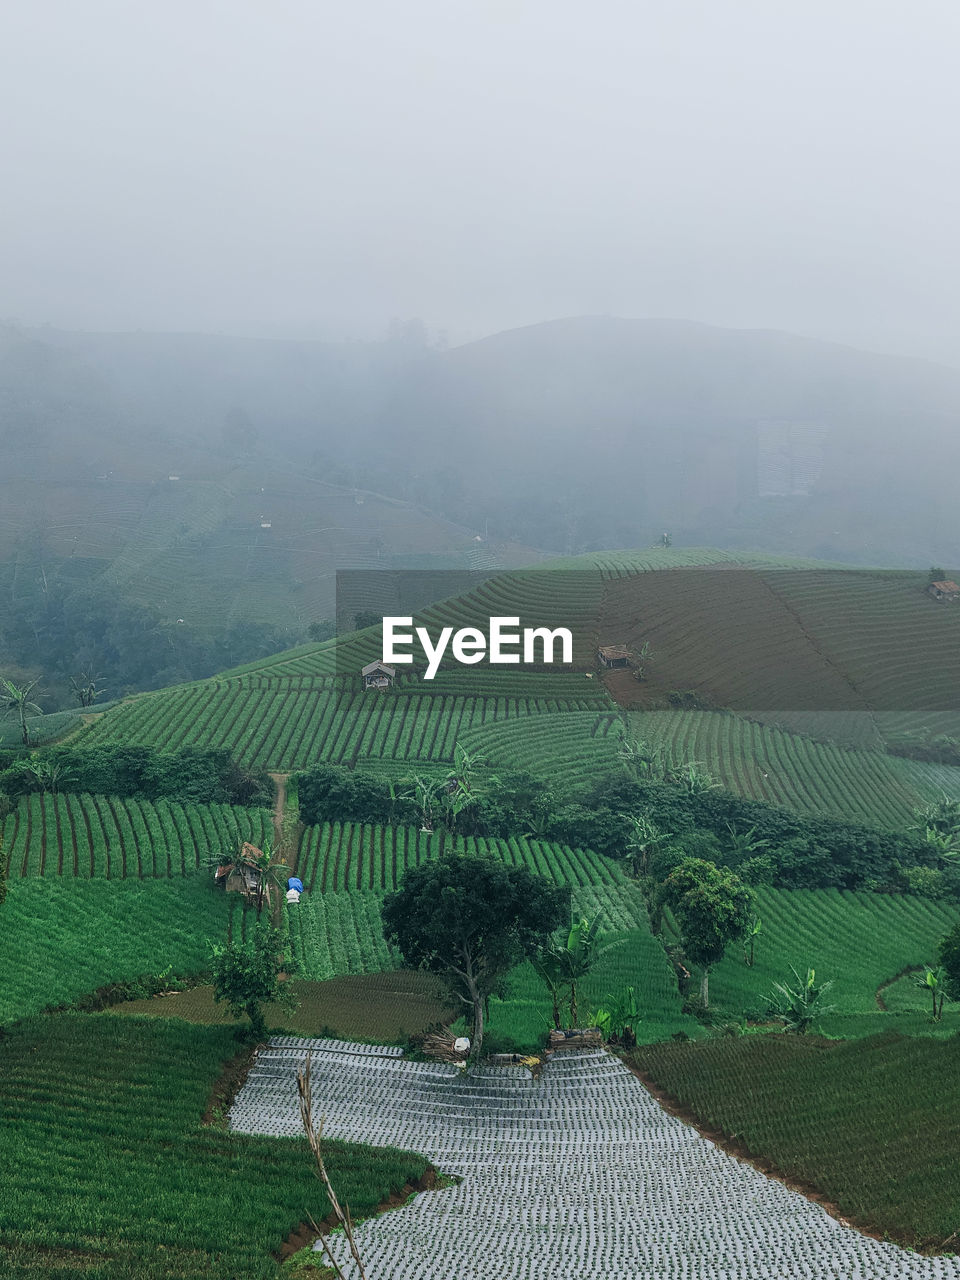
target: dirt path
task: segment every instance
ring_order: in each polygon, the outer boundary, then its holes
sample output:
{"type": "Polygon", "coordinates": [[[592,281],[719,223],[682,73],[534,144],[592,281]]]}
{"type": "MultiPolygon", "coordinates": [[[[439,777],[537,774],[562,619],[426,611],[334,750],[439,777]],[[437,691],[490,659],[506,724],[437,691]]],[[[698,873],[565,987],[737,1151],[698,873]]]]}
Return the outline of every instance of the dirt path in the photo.
{"type": "Polygon", "coordinates": [[[877,989],[875,995],[876,1004],[879,1010],[883,1011],[887,1011],[887,1006],[884,997],[884,991],[909,974],[921,972],[925,969],[923,965],[912,965],[904,968],[897,974],[881,983],[877,989]]]}
{"type": "MultiPolygon", "coordinates": [[[[273,810],[273,848],[276,854],[280,854],[289,871],[289,875],[296,875],[297,847],[298,842],[294,842],[294,847],[289,850],[284,847],[284,821],[287,797],[287,779],[290,774],[280,773],[269,774],[276,786],[276,798],[273,810]]],[[[275,900],[271,914],[273,925],[279,929],[282,919],[282,906],[286,889],[278,886],[275,900]]]]}

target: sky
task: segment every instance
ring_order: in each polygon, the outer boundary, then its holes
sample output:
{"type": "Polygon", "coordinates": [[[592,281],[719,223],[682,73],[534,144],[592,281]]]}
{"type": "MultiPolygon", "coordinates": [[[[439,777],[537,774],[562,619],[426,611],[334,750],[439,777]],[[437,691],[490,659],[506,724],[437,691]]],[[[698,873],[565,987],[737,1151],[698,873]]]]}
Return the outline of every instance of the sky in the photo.
{"type": "Polygon", "coordinates": [[[456,343],[494,331],[567,315],[671,316],[737,327],[776,328],[960,363],[960,176],[956,164],[960,110],[960,8],[951,0],[578,0],[363,0],[8,0],[0,5],[0,283],[0,319],[83,329],[213,331],[272,337],[375,337],[395,318],[422,318],[432,336],[456,343]]]}

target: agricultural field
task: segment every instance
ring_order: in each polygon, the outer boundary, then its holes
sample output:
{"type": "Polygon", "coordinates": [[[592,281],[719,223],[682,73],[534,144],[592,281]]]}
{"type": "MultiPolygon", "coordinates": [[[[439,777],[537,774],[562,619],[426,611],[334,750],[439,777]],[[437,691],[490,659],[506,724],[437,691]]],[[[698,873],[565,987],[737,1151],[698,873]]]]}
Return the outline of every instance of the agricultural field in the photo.
{"type": "MultiPolygon", "coordinates": [[[[960,1138],[960,1038],[904,1037],[889,1033],[862,1040],[826,1042],[813,1037],[771,1036],[720,1037],[708,1043],[651,1045],[638,1049],[630,1060],[703,1124],[734,1137],[738,1149],[782,1175],[817,1189],[847,1220],[910,1245],[950,1251],[959,1225],[960,1169],[955,1155],[960,1138]]],[[[902,1270],[879,1271],[853,1270],[838,1274],[926,1276],[932,1260],[914,1257],[901,1263],[902,1270]]]]}
{"type": "Polygon", "coordinates": [[[629,735],[660,746],[670,763],[700,762],[726,789],[749,798],[803,812],[839,818],[890,829],[901,829],[914,822],[913,809],[946,795],[960,799],[960,768],[923,763],[884,754],[832,745],[731,714],[691,710],[664,711],[628,712],[629,735]]]}
{"type": "MultiPolygon", "coordinates": [[[[791,965],[804,975],[808,967],[815,968],[818,980],[834,980],[827,1002],[837,1009],[823,1020],[823,1031],[829,1035],[851,1037],[870,1035],[884,1028],[919,1034],[951,1034],[960,1029],[960,1005],[947,1004],[942,1024],[931,1023],[928,996],[913,987],[898,991],[891,1001],[885,1000],[884,986],[906,970],[936,962],[938,943],[960,919],[959,906],[907,895],[887,895],[832,889],[781,889],[761,888],[757,892],[761,931],[755,941],[753,966],[747,964],[743,947],[732,946],[710,975],[710,1004],[717,1016],[765,1018],[774,982],[792,982],[791,965]],[[882,1011],[877,992],[890,1011],[882,1011]]],[[[668,917],[667,936],[676,939],[668,917]]]]}
{"type": "MultiPolygon", "coordinates": [[[[223,1061],[236,1053],[236,1042],[229,1028],[191,1026],[185,1022],[86,1014],[28,1019],[7,1030],[0,1044],[0,1269],[6,1280],[26,1280],[41,1274],[68,1280],[240,1280],[273,1280],[280,1272],[275,1259],[286,1236],[310,1215],[319,1221],[330,1211],[305,1143],[230,1133],[221,1123],[203,1124],[223,1061]]],[[[428,1164],[422,1156],[331,1141],[325,1153],[336,1187],[358,1219],[425,1173],[428,1164]]]]}
{"type": "Polygon", "coordinates": [[[252,676],[230,681],[213,681],[141,697],[122,705],[99,720],[84,734],[83,743],[93,745],[114,742],[169,750],[180,745],[227,748],[239,762],[286,772],[320,762],[355,764],[358,759],[416,761],[451,760],[459,735],[485,724],[527,716],[596,709],[605,705],[605,695],[578,682],[566,698],[524,696],[521,681],[507,687],[513,693],[461,696],[449,693],[390,691],[385,694],[355,692],[329,680],[314,681],[306,676],[261,686],[252,676]]]}
{"type": "Polygon", "coordinates": [[[287,908],[286,923],[294,955],[304,976],[321,982],[342,974],[358,974],[397,969],[402,959],[384,940],[380,916],[383,895],[397,886],[405,869],[439,854],[446,847],[491,853],[512,865],[525,866],[559,884],[572,884],[574,910],[590,914],[601,913],[608,930],[647,930],[647,914],[639,890],[616,865],[591,852],[524,837],[490,839],[429,834],[412,827],[394,827],[344,822],[304,828],[300,842],[296,868],[307,889],[300,903],[287,908]]]}
{"type": "Polygon", "coordinates": [[[271,828],[271,815],[265,810],[219,804],[182,804],[161,798],[155,801],[62,793],[57,795],[36,793],[23,797],[1,826],[10,877],[74,877],[109,881],[191,875],[221,853],[234,851],[241,841],[248,840],[261,847],[271,828]]]}
{"type": "MultiPolygon", "coordinates": [[[[341,1139],[421,1148],[436,1165],[462,1179],[457,1186],[423,1198],[358,1229],[357,1242],[369,1274],[397,1280],[486,1280],[490,1277],[656,1277],[660,1280],[861,1277],[865,1280],[957,1280],[960,1259],[918,1257],[888,1241],[865,1237],[788,1187],[729,1155],[666,1112],[622,1063],[602,1052],[555,1054],[535,1079],[524,1067],[481,1066],[466,1074],[449,1064],[399,1061],[386,1050],[376,1057],[343,1043],[317,1044],[282,1036],[259,1058],[229,1114],[234,1131],[266,1135],[295,1134],[298,1117],[293,1071],[312,1048],[314,1081],[327,1106],[327,1132],[341,1139]]],[[[935,1141],[932,1160],[916,1142],[903,1168],[908,1174],[896,1212],[889,1194],[902,1166],[888,1163],[868,1138],[877,1132],[870,1118],[857,1123],[850,1104],[858,1083],[848,1072],[846,1094],[820,1086],[815,1096],[797,1072],[786,1117],[799,1113],[807,1120],[812,1095],[825,1134],[832,1101],[844,1106],[844,1161],[851,1190],[864,1154],[857,1138],[862,1132],[873,1167],[864,1183],[887,1193],[880,1222],[939,1230],[939,1244],[948,1234],[957,1204],[958,1054],[952,1041],[950,1051],[921,1061],[921,1115],[909,1105],[890,1123],[895,1151],[910,1138],[912,1120],[931,1128],[938,1068],[953,1073],[945,1094],[954,1110],[935,1141]],[[935,1185],[939,1174],[946,1175],[947,1195],[935,1185]]],[[[899,1103],[889,1084],[911,1090],[910,1062],[900,1062],[885,1083],[884,1114],[899,1103]]],[[[665,1045],[652,1054],[681,1047],[697,1081],[699,1045],[665,1045]]],[[[332,1241],[338,1260],[347,1258],[344,1241],[332,1241]]]]}
{"type": "MultiPolygon", "coordinates": [[[[298,1003],[295,1009],[266,1004],[264,1011],[268,1025],[281,1027],[298,1034],[386,1044],[405,1044],[410,1036],[450,1017],[449,1001],[434,976],[418,971],[400,970],[333,978],[322,982],[292,978],[291,986],[298,1003]]],[[[198,985],[174,994],[127,1001],[113,1006],[106,1012],[123,1017],[177,1018],[207,1025],[236,1025],[225,1004],[215,1002],[211,985],[198,985]]]]}
{"type": "Polygon", "coordinates": [[[209,967],[211,943],[225,941],[231,928],[243,929],[240,903],[217,892],[207,874],[168,879],[130,879],[107,882],[104,878],[40,877],[11,879],[1,911],[0,959],[5,977],[0,988],[0,1024],[50,1007],[70,1004],[103,986],[163,972],[190,975],[209,967]]]}
{"type": "MultiPolygon", "coordinates": [[[[783,719],[802,712],[809,732],[815,725],[814,713],[827,716],[831,735],[843,728],[837,713],[934,713],[960,710],[960,611],[937,604],[925,594],[925,575],[886,571],[779,568],[733,571],[725,569],[635,575],[610,584],[604,598],[602,632],[613,642],[652,647],[642,683],[631,679],[628,673],[613,673],[606,681],[620,703],[643,709],[661,706],[672,690],[694,690],[704,706],[731,709],[783,719]]],[[[879,731],[865,716],[848,722],[856,746],[872,746],[879,731]]]]}

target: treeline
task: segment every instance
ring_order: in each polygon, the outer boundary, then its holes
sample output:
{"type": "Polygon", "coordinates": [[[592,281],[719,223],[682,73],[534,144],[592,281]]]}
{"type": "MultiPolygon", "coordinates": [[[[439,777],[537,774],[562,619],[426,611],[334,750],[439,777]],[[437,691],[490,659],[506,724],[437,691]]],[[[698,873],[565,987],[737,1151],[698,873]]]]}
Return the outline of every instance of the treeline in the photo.
{"type": "MultiPolygon", "coordinates": [[[[808,817],[715,789],[692,794],[677,786],[612,774],[578,794],[574,801],[550,789],[541,777],[522,772],[506,772],[478,787],[476,798],[460,810],[453,822],[460,833],[506,837],[522,831],[625,861],[635,834],[633,818],[643,816],[666,834],[650,872],[661,877],[683,856],[695,857],[737,870],[754,882],[789,888],[807,887],[922,892],[935,896],[960,896],[960,875],[948,866],[939,870],[936,852],[919,832],[895,832],[819,817],[808,817]]],[[[305,823],[348,820],[376,823],[420,823],[423,811],[413,788],[399,787],[379,777],[336,766],[320,765],[297,775],[301,817],[305,823]]]]}
{"type": "Polygon", "coordinates": [[[218,629],[165,619],[157,609],[126,600],[121,593],[90,582],[77,585],[51,577],[46,590],[17,596],[0,618],[0,650],[23,669],[42,672],[41,698],[57,685],[56,704],[67,704],[69,681],[85,671],[97,676],[106,696],[112,699],[130,692],[154,689],[209,676],[227,668],[263,657],[300,642],[304,638],[292,629],[259,622],[239,621],[218,629]]]}
{"type": "Polygon", "coordinates": [[[106,745],[90,749],[54,748],[37,754],[8,755],[5,768],[0,756],[0,793],[12,799],[34,792],[81,792],[125,798],[137,796],[150,801],[163,797],[185,803],[219,803],[252,806],[272,806],[275,794],[274,782],[264,770],[251,770],[238,764],[226,750],[186,747],[177,752],[161,752],[152,747],[106,745]]]}

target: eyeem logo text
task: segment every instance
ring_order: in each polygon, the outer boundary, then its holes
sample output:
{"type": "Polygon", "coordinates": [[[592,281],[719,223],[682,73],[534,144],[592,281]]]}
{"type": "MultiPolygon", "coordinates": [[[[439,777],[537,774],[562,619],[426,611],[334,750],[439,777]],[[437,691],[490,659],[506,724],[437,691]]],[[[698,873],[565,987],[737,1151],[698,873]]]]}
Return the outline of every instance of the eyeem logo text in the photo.
{"type": "Polygon", "coordinates": [[[453,627],[442,627],[435,644],[426,628],[417,626],[414,631],[400,629],[412,628],[413,618],[407,617],[383,617],[383,661],[388,664],[410,664],[414,662],[414,653],[400,651],[404,647],[413,645],[415,634],[427,663],[424,679],[433,679],[448,648],[456,662],[466,665],[474,665],[487,659],[491,664],[548,663],[572,664],[573,644],[571,630],[562,627],[552,630],[542,627],[519,629],[520,617],[493,617],[489,619],[488,635],[476,627],[465,627],[455,631],[453,627]],[[558,660],[554,655],[558,641],[561,655],[558,660]]]}

